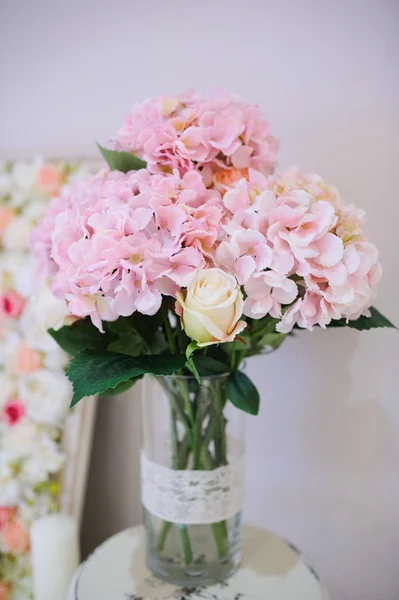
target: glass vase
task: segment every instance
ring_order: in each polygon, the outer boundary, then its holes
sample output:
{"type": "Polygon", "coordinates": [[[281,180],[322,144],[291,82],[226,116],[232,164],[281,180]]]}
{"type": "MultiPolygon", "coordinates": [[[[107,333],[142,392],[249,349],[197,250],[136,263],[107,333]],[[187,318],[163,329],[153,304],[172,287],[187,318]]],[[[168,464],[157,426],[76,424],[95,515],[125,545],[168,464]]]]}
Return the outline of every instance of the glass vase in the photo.
{"type": "Polygon", "coordinates": [[[241,514],[245,492],[244,416],[227,400],[226,387],[228,374],[202,377],[200,383],[193,377],[178,376],[158,377],[148,376],[144,379],[142,396],[143,438],[141,459],[142,495],[147,542],[147,563],[154,574],[163,579],[183,587],[203,586],[224,580],[234,573],[241,561],[241,514]]]}

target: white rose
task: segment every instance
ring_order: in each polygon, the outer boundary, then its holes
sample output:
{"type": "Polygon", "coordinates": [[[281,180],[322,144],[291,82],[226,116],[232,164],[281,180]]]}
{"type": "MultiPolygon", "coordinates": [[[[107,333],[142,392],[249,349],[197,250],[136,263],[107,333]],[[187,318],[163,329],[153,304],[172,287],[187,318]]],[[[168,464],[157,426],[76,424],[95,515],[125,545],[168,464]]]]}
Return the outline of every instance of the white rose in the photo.
{"type": "MultiPolygon", "coordinates": [[[[15,360],[19,348],[22,343],[21,337],[17,331],[6,331],[3,339],[0,339],[0,365],[2,365],[6,372],[10,374],[14,371],[15,360]]],[[[0,390],[0,398],[2,392],[0,390]]]]}
{"type": "Polygon", "coordinates": [[[5,171],[5,164],[0,163],[0,197],[5,196],[11,193],[12,189],[12,177],[10,173],[5,171]]]}
{"type": "Polygon", "coordinates": [[[0,371],[0,410],[3,408],[7,400],[11,397],[16,394],[16,384],[15,380],[6,373],[0,371]]]}
{"type": "Polygon", "coordinates": [[[30,222],[32,227],[40,220],[49,208],[49,204],[48,200],[39,199],[39,198],[30,201],[24,209],[23,213],[25,218],[30,222]]]}
{"type": "Polygon", "coordinates": [[[2,253],[0,264],[0,289],[13,289],[25,298],[29,297],[32,293],[34,285],[35,275],[35,270],[32,257],[24,252],[10,251],[2,253]]]}
{"type": "Polygon", "coordinates": [[[0,481],[10,480],[14,475],[13,465],[19,460],[19,456],[5,449],[3,442],[3,447],[0,453],[0,481]]]}
{"type": "Polygon", "coordinates": [[[3,244],[6,249],[14,251],[25,250],[29,247],[29,243],[32,227],[30,221],[20,214],[19,216],[14,217],[7,227],[3,235],[3,244]]]}
{"type": "Polygon", "coordinates": [[[16,186],[22,189],[27,190],[31,189],[35,184],[37,177],[38,171],[42,163],[43,162],[41,158],[37,158],[32,161],[19,161],[14,163],[12,173],[14,181],[16,186]]]}
{"type": "MultiPolygon", "coordinates": [[[[43,364],[44,368],[52,370],[56,370],[63,371],[67,368],[69,360],[68,356],[57,344],[54,349],[44,355],[43,364]]],[[[55,343],[53,339],[50,335],[47,336],[55,343]]]]}
{"type": "Polygon", "coordinates": [[[5,507],[14,507],[18,505],[20,500],[21,492],[20,484],[16,479],[4,480],[0,480],[0,506],[5,507]]]}
{"type": "Polygon", "coordinates": [[[64,374],[40,369],[20,379],[18,387],[19,396],[25,404],[28,416],[35,421],[42,424],[55,425],[61,424],[68,412],[69,406],[72,396],[72,386],[64,374]]]}
{"type": "Polygon", "coordinates": [[[244,301],[241,290],[234,276],[227,273],[218,268],[200,269],[195,275],[186,291],[177,293],[177,310],[181,317],[183,327],[188,337],[197,342],[199,346],[204,346],[217,343],[233,341],[236,335],[245,328],[246,323],[239,320],[242,315],[244,301]]]}
{"type": "MultiPolygon", "coordinates": [[[[46,493],[35,494],[32,490],[25,488],[24,493],[24,497],[18,505],[18,511],[21,518],[29,524],[39,517],[48,515],[54,505],[54,497],[46,493]],[[31,501],[26,501],[27,499],[31,501]]],[[[32,596],[28,596],[23,600],[28,600],[32,596]]]]}
{"type": "MultiPolygon", "coordinates": [[[[30,301],[28,301],[19,322],[24,339],[29,346],[34,349],[46,353],[51,353],[59,350],[59,347],[53,338],[48,333],[42,321],[45,320],[45,316],[38,314],[30,301]]],[[[48,367],[48,366],[45,360],[44,361],[45,366],[48,367]]]]}
{"type": "Polygon", "coordinates": [[[71,315],[65,302],[56,298],[46,285],[28,301],[20,320],[20,324],[21,330],[28,344],[33,348],[41,351],[47,354],[44,359],[44,366],[48,368],[63,369],[67,364],[68,360],[67,356],[59,347],[52,337],[48,334],[47,330],[51,328],[57,330],[65,324],[69,324],[76,319],[71,315]]]}
{"type": "Polygon", "coordinates": [[[33,455],[24,460],[21,468],[20,475],[21,480],[25,483],[33,486],[44,481],[48,480],[50,474],[58,473],[64,465],[65,461],[65,455],[55,447],[44,448],[42,447],[33,455]]]}
{"type": "Polygon", "coordinates": [[[50,328],[57,330],[64,326],[76,320],[71,314],[65,301],[55,297],[50,288],[46,284],[32,297],[28,304],[29,312],[29,317],[34,319],[38,327],[42,330],[43,334],[50,328]]]}
{"type": "Polygon", "coordinates": [[[12,427],[7,427],[2,434],[2,446],[7,449],[8,453],[16,458],[35,452],[40,446],[40,433],[37,424],[31,422],[27,419],[24,419],[12,427]]]}
{"type": "Polygon", "coordinates": [[[36,160],[28,162],[21,161],[14,163],[12,173],[12,181],[11,204],[16,207],[20,207],[31,200],[33,195],[34,195],[36,183],[39,170],[43,162],[42,159],[38,158],[36,160]]]}

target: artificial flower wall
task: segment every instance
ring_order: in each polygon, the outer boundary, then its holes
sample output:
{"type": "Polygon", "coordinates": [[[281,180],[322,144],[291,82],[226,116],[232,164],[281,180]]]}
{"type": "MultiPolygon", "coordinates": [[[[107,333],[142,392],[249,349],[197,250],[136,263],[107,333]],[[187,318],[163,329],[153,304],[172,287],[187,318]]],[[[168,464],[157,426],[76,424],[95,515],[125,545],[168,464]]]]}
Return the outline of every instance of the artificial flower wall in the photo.
{"type": "Polygon", "coordinates": [[[46,210],[51,197],[57,194],[62,186],[77,179],[89,171],[89,165],[67,162],[46,162],[40,159],[28,162],[0,163],[0,600],[20,600],[32,597],[30,575],[29,524],[38,516],[59,510],[59,477],[66,459],[61,443],[71,398],[71,387],[64,372],[68,357],[47,333],[47,329],[65,320],[64,308],[47,289],[37,289],[35,271],[29,249],[31,231],[46,210]]]}

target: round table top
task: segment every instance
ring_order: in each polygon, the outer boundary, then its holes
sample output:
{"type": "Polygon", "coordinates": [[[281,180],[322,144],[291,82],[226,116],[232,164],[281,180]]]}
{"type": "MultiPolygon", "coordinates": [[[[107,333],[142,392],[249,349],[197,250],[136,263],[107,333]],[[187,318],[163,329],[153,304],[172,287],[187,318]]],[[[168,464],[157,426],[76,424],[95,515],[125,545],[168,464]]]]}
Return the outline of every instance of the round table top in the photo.
{"type": "Polygon", "coordinates": [[[243,539],[243,562],[240,568],[228,581],[205,588],[183,589],[162,581],[152,575],[145,563],[145,548],[144,531],[141,526],[123,531],[112,537],[96,549],[81,566],[75,575],[71,584],[67,600],[314,600],[327,600],[328,596],[317,574],[296,548],[275,535],[251,526],[244,526],[243,539]]]}

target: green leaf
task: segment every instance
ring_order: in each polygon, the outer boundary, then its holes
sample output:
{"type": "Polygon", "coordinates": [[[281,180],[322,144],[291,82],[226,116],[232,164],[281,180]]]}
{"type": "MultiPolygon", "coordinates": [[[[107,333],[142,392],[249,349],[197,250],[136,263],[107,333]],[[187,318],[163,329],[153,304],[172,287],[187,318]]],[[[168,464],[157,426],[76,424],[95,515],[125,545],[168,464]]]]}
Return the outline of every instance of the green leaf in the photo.
{"type": "Polygon", "coordinates": [[[146,162],[132,154],[127,152],[110,150],[103,147],[97,143],[100,152],[107,163],[111,170],[116,170],[121,172],[126,173],[133,170],[137,170],[141,169],[146,168],[146,162]]]}
{"type": "Polygon", "coordinates": [[[258,320],[252,319],[251,321],[252,331],[252,335],[258,338],[262,337],[267,333],[274,333],[276,330],[276,325],[279,323],[280,319],[274,318],[268,315],[263,318],[258,320]]]}
{"type": "Polygon", "coordinates": [[[107,389],[103,394],[100,395],[106,396],[110,396],[117,395],[126,391],[132,387],[138,380],[142,378],[142,376],[138,376],[136,377],[128,380],[124,382],[122,382],[113,388],[112,388],[107,389]]]}
{"type": "Polygon", "coordinates": [[[221,374],[228,373],[230,370],[226,364],[208,356],[200,355],[196,355],[192,358],[201,377],[203,377],[221,374]]]}
{"type": "Polygon", "coordinates": [[[132,357],[121,354],[81,352],[71,360],[67,373],[68,377],[73,385],[74,394],[71,403],[71,407],[78,403],[83,397],[98,394],[103,394],[106,390],[115,388],[119,384],[147,373],[158,375],[171,375],[184,366],[187,358],[183,355],[145,355],[137,357],[132,357]]]}
{"type": "Polygon", "coordinates": [[[190,357],[186,362],[186,367],[194,376],[196,380],[200,385],[201,383],[200,376],[194,362],[192,357],[190,357]]]}
{"type": "Polygon", "coordinates": [[[127,317],[119,317],[116,321],[108,322],[106,323],[107,329],[118,336],[130,333],[131,332],[136,330],[135,325],[133,321],[133,315],[127,317]]]}
{"type": "Polygon", "coordinates": [[[93,324],[90,318],[86,318],[75,322],[69,326],[65,326],[56,331],[50,328],[49,333],[61,348],[67,353],[75,357],[79,352],[92,349],[97,351],[106,349],[111,342],[117,337],[108,331],[101,333],[93,324]]]}
{"type": "MultiPolygon", "coordinates": [[[[223,344],[216,345],[216,344],[208,346],[207,349],[206,356],[214,358],[214,359],[227,365],[229,365],[231,361],[230,356],[230,352],[227,351],[226,347],[230,343],[221,343],[223,344]]],[[[228,366],[227,366],[227,370],[230,370],[228,366]]],[[[244,345],[241,346],[244,348],[244,345]]]]}
{"type": "Polygon", "coordinates": [[[327,327],[349,327],[360,331],[365,330],[370,330],[374,328],[380,328],[384,327],[397,329],[395,325],[379,312],[375,307],[370,308],[371,317],[362,316],[355,320],[346,322],[346,319],[334,320],[327,327]]]}
{"type": "Polygon", "coordinates": [[[286,334],[276,332],[272,333],[267,333],[261,338],[257,344],[261,350],[265,347],[271,347],[276,350],[284,341],[286,338],[286,334]]]}
{"type": "Polygon", "coordinates": [[[121,317],[116,321],[111,323],[107,323],[107,328],[119,338],[121,341],[108,349],[110,350],[134,356],[141,354],[160,354],[169,348],[164,334],[160,327],[161,319],[159,312],[152,316],[147,316],[137,312],[129,317],[121,317]],[[142,350],[138,352],[139,339],[141,340],[142,350]],[[129,340],[130,336],[133,340],[129,340]]]}
{"type": "Polygon", "coordinates": [[[114,352],[123,354],[135,357],[139,356],[145,352],[144,343],[142,339],[137,332],[133,331],[131,333],[122,335],[118,339],[114,341],[108,346],[107,350],[114,352]]]}
{"type": "Polygon", "coordinates": [[[145,342],[149,353],[158,354],[168,348],[165,336],[160,328],[162,323],[162,315],[160,309],[155,315],[151,316],[143,315],[137,312],[130,317],[135,331],[137,331],[145,342]]]}
{"type": "Polygon", "coordinates": [[[230,375],[227,381],[227,391],[230,401],[238,408],[252,415],[257,415],[259,411],[260,399],[258,391],[250,379],[241,371],[233,371],[230,375]]]}
{"type": "Polygon", "coordinates": [[[187,360],[189,360],[191,356],[195,351],[199,349],[197,342],[193,341],[187,346],[186,351],[186,356],[187,360]]]}

